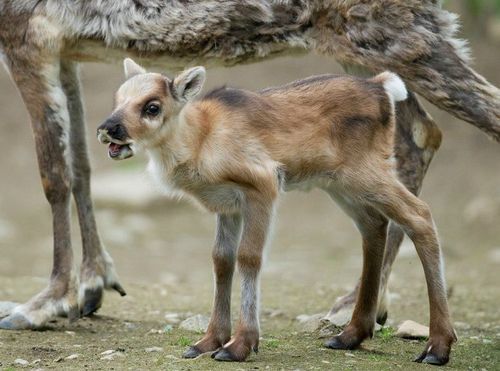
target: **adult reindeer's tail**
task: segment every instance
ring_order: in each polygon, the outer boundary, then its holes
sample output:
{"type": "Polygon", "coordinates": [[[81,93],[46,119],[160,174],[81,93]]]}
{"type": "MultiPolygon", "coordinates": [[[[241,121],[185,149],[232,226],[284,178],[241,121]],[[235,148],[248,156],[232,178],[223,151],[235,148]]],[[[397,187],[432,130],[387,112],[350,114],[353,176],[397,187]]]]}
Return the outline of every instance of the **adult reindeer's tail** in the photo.
{"type": "Polygon", "coordinates": [[[468,66],[468,57],[465,42],[454,37],[457,27],[457,16],[441,9],[435,0],[409,0],[404,2],[393,0],[385,0],[368,3],[355,2],[344,2],[318,15],[313,36],[317,50],[322,53],[333,55],[344,65],[359,65],[376,72],[387,69],[398,73],[405,81],[410,89],[418,93],[437,106],[478,127],[500,143],[500,90],[492,85],[468,66]]]}

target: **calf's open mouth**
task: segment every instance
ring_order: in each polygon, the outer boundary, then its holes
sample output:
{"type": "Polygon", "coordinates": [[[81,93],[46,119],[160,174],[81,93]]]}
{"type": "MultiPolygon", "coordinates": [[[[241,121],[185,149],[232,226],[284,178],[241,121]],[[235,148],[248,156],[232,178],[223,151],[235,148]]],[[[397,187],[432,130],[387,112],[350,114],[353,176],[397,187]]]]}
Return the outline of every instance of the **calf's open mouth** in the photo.
{"type": "Polygon", "coordinates": [[[112,142],[110,142],[109,145],[108,150],[108,154],[110,158],[117,160],[121,160],[126,159],[133,156],[133,151],[130,145],[128,144],[120,144],[112,142]]]}

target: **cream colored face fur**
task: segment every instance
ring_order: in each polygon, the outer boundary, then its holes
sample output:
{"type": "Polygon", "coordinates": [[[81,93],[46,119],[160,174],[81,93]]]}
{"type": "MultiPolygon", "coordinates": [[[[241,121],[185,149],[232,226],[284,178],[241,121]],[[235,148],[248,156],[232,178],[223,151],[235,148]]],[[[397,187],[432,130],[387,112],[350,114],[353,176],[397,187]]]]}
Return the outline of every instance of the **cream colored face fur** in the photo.
{"type": "Polygon", "coordinates": [[[150,148],[154,147],[158,138],[163,137],[176,125],[179,113],[183,106],[198,95],[202,88],[205,80],[205,69],[201,67],[196,67],[186,70],[173,80],[159,73],[148,73],[140,66],[130,59],[125,59],[124,66],[126,81],[118,90],[115,96],[115,107],[112,114],[98,129],[98,137],[101,143],[110,143],[109,154],[111,158],[120,160],[133,156],[138,147],[145,147],[150,148]]]}

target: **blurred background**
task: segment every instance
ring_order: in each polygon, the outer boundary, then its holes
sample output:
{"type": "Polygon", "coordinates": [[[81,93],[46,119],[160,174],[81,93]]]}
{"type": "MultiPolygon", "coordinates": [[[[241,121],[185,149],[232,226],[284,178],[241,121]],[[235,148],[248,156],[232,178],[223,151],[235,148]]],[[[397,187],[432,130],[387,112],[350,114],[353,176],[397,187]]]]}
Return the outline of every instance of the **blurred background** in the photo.
{"type": "MultiPolygon", "coordinates": [[[[82,69],[93,176],[93,190],[101,235],[115,261],[118,272],[125,286],[183,288],[186,302],[197,300],[199,308],[208,311],[212,289],[210,252],[215,228],[215,218],[185,202],[164,199],[144,172],[145,159],[140,156],[121,162],[108,160],[106,147],[98,144],[94,134],[97,127],[111,112],[113,94],[123,80],[121,65],[85,64],[82,69]]],[[[424,102],[444,134],[443,143],[428,172],[421,197],[431,205],[442,240],[449,286],[453,288],[452,305],[456,319],[478,324],[486,322],[498,327],[500,322],[498,317],[500,262],[500,145],[491,141],[477,129],[424,102]]],[[[292,315],[328,310],[335,297],[354,285],[361,270],[361,251],[358,233],[350,221],[324,193],[314,191],[309,194],[294,192],[283,196],[278,212],[278,219],[263,276],[263,307],[286,308],[292,315]]],[[[45,283],[52,265],[52,240],[50,211],[41,188],[28,115],[20,97],[5,71],[0,70],[0,279],[0,300],[26,300],[45,283]]],[[[460,14],[463,23],[462,36],[470,40],[475,69],[495,85],[500,87],[500,1],[446,0],[444,6],[460,14]]],[[[258,89],[321,73],[338,73],[342,71],[332,58],[309,55],[304,57],[282,58],[258,64],[209,70],[206,90],[222,84],[251,89],[258,89]]],[[[427,321],[425,284],[420,263],[411,244],[405,242],[395,266],[391,284],[396,309],[391,317],[396,320],[412,314],[415,320],[427,321]]],[[[73,234],[77,262],[80,252],[79,232],[75,215],[73,234]]],[[[178,305],[167,298],[159,304],[163,308],[178,305]]]]}

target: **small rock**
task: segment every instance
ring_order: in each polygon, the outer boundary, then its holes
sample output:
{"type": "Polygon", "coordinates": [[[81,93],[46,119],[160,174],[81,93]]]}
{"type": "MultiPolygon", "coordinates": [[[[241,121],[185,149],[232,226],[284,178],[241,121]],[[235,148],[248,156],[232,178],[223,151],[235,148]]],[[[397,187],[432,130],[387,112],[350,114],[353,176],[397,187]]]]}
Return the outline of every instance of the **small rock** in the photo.
{"type": "Polygon", "coordinates": [[[189,331],[198,332],[206,332],[209,322],[209,318],[200,314],[198,314],[193,316],[186,319],[180,323],[179,328],[189,331]]]}
{"type": "Polygon", "coordinates": [[[319,326],[321,321],[324,316],[323,314],[315,314],[311,315],[304,314],[297,316],[296,319],[299,323],[301,330],[305,332],[312,332],[318,329],[319,326]]]}
{"type": "Polygon", "coordinates": [[[138,327],[135,323],[129,322],[124,322],[125,327],[129,330],[136,330],[138,327]]]}
{"type": "Polygon", "coordinates": [[[173,331],[173,326],[169,324],[167,324],[167,326],[166,324],[162,330],[163,333],[169,333],[173,331]]]}
{"type": "Polygon", "coordinates": [[[429,338],[429,328],[414,321],[410,320],[406,320],[401,324],[397,330],[395,335],[398,337],[412,339],[429,338]]]}
{"type": "Polygon", "coordinates": [[[66,357],[65,356],[65,360],[73,360],[78,358],[79,356],[79,354],[72,354],[70,355],[66,357]]]}
{"type": "Polygon", "coordinates": [[[355,355],[353,353],[347,352],[346,351],[345,356],[349,357],[353,357],[354,359],[355,355]]]}
{"type": "Polygon", "coordinates": [[[72,335],[75,335],[75,332],[73,331],[65,331],[66,334],[74,336],[72,335]]]}
{"type": "Polygon", "coordinates": [[[31,364],[31,365],[35,365],[41,362],[41,359],[36,359],[32,361],[31,364]]]}
{"type": "Polygon", "coordinates": [[[16,359],[15,358],[14,364],[24,366],[28,365],[29,363],[28,361],[20,358],[16,359]]]}
{"type": "Polygon", "coordinates": [[[8,301],[0,301],[0,318],[2,318],[8,316],[12,311],[15,307],[19,305],[20,304],[8,301]]]}
{"type": "Polygon", "coordinates": [[[102,355],[109,355],[115,352],[115,350],[111,349],[109,350],[107,350],[100,353],[102,355]]]}
{"type": "Polygon", "coordinates": [[[174,324],[181,322],[181,318],[179,314],[180,313],[167,313],[164,315],[164,319],[165,319],[167,323],[174,324]]]}
{"type": "Polygon", "coordinates": [[[163,352],[163,348],[155,346],[153,347],[145,348],[145,351],[149,353],[156,352],[163,352]]]}
{"type": "Polygon", "coordinates": [[[114,360],[115,358],[124,357],[125,357],[125,354],[123,352],[119,352],[113,351],[113,353],[105,355],[99,359],[104,360],[114,360]]]}
{"type": "Polygon", "coordinates": [[[352,315],[352,309],[350,308],[346,308],[339,310],[337,313],[330,315],[325,316],[324,319],[325,320],[329,322],[333,325],[342,328],[348,324],[351,319],[352,315]]]}

